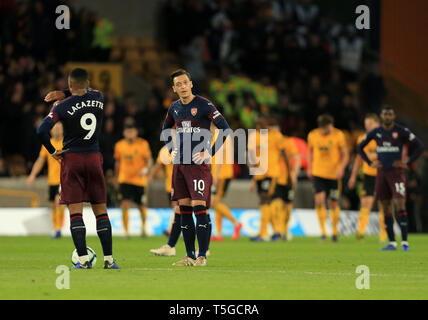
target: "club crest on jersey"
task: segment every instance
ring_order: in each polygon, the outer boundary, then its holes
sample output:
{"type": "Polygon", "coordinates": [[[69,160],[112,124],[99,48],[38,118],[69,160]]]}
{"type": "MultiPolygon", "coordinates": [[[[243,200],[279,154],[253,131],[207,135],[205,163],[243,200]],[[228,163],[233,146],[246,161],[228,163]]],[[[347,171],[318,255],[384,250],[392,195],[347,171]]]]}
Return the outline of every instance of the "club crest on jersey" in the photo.
{"type": "Polygon", "coordinates": [[[197,113],[197,108],[191,108],[191,112],[192,116],[195,116],[197,113]]]}
{"type": "Polygon", "coordinates": [[[392,135],[393,138],[396,139],[398,138],[398,133],[397,132],[393,132],[392,135]]]}

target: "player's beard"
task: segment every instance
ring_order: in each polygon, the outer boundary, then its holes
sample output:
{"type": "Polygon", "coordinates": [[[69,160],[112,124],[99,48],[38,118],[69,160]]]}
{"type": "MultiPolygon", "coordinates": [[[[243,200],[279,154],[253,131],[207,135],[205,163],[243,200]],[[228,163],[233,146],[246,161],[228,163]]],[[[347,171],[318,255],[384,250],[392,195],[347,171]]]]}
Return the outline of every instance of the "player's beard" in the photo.
{"type": "Polygon", "coordinates": [[[387,127],[391,127],[393,125],[394,121],[393,120],[389,120],[389,119],[387,120],[383,120],[383,125],[387,127]]]}

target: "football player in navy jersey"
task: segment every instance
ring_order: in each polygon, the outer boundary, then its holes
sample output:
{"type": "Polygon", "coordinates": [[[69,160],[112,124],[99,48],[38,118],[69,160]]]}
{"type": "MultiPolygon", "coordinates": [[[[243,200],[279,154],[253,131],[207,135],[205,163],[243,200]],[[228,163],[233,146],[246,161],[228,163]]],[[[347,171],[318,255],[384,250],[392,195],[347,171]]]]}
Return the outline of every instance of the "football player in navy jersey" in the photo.
{"type": "Polygon", "coordinates": [[[406,198],[406,184],[405,171],[421,154],[423,150],[423,144],[417,137],[406,128],[396,124],[395,119],[396,115],[392,107],[386,105],[381,112],[382,125],[368,132],[361,142],[358,146],[358,150],[364,160],[373,167],[378,168],[376,180],[375,191],[377,200],[381,201],[385,216],[385,221],[386,229],[390,243],[383,250],[396,250],[397,248],[393,227],[394,222],[393,213],[394,208],[397,220],[401,230],[402,238],[401,246],[403,251],[410,251],[407,239],[408,227],[408,219],[405,202],[406,198]],[[378,160],[371,162],[363,149],[371,140],[375,140],[377,145],[377,150],[378,160]],[[402,154],[404,145],[409,145],[409,151],[408,160],[403,160],[402,154]]]}
{"type": "Polygon", "coordinates": [[[181,227],[186,248],[187,256],[173,264],[177,266],[206,266],[206,254],[209,244],[211,224],[209,218],[210,195],[212,182],[209,160],[223,144],[230,130],[228,123],[212,103],[207,99],[192,93],[193,86],[190,74],[181,68],[171,74],[172,87],[179,99],[171,104],[166,116],[162,130],[162,139],[166,141],[170,152],[174,159],[172,183],[172,200],[178,201],[181,219],[181,227]],[[211,137],[210,126],[212,122],[219,129],[226,130],[211,148],[211,137]],[[195,239],[197,235],[199,248],[198,257],[195,256],[195,239]],[[196,217],[196,228],[193,219],[192,212],[196,217]],[[170,129],[174,127],[175,132],[170,129]]]}
{"type": "Polygon", "coordinates": [[[37,129],[37,133],[42,143],[53,157],[61,162],[61,170],[60,179],[61,185],[60,204],[67,204],[70,214],[70,225],[71,233],[80,261],[72,268],[83,269],[88,269],[92,267],[90,263],[86,247],[86,228],[82,217],[83,207],[83,202],[90,202],[95,215],[97,232],[103,248],[105,269],[119,269],[112,256],[112,235],[111,224],[107,213],[106,200],[106,189],[102,164],[103,159],[99,147],[99,139],[104,112],[103,110],[104,100],[102,93],[96,90],[88,90],[88,74],[86,70],[79,68],[75,68],[70,73],[68,78],[69,92],[56,98],[67,97],[55,105],[37,129]],[[50,129],[59,121],[63,124],[64,130],[63,150],[55,150],[50,141],[50,129]]]}

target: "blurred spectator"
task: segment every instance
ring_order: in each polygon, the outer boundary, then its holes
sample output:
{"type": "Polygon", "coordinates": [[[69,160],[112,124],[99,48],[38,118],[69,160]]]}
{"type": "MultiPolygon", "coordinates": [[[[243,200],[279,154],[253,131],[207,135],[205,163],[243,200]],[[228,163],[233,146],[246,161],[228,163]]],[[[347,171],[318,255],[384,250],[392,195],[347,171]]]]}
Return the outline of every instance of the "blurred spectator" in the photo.
{"type": "Polygon", "coordinates": [[[318,18],[319,10],[318,6],[316,4],[312,3],[312,0],[301,0],[296,4],[295,11],[298,23],[307,25],[311,25],[315,23],[316,19],[318,18]]]}
{"type": "Polygon", "coordinates": [[[362,58],[363,48],[364,44],[362,39],[357,36],[354,26],[349,25],[346,30],[346,34],[339,39],[338,50],[340,65],[343,73],[343,77],[348,81],[356,81],[361,64],[362,58]]]}
{"type": "Polygon", "coordinates": [[[103,164],[104,171],[110,170],[114,170],[114,147],[115,143],[119,140],[120,136],[115,129],[115,122],[112,117],[108,117],[104,120],[103,127],[103,132],[101,136],[100,142],[100,146],[104,161],[103,164]]]}
{"type": "Polygon", "coordinates": [[[112,22],[105,18],[96,18],[96,24],[95,24],[92,46],[94,49],[94,58],[100,62],[104,62],[109,60],[110,53],[112,45],[112,41],[111,40],[114,27],[112,22]]]}
{"type": "Polygon", "coordinates": [[[383,79],[381,75],[379,63],[372,63],[369,68],[368,74],[362,79],[361,88],[361,104],[362,108],[364,108],[366,112],[370,112],[379,113],[383,104],[383,100],[385,96],[386,92],[383,79]]]}

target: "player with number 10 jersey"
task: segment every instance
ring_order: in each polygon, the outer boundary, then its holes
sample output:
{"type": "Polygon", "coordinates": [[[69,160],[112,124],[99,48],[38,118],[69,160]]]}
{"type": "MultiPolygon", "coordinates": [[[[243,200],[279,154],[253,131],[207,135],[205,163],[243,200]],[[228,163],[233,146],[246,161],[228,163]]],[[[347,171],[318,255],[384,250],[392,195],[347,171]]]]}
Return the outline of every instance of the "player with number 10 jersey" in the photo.
{"type": "Polygon", "coordinates": [[[170,152],[174,159],[172,182],[172,200],[178,201],[181,218],[181,227],[186,248],[187,256],[173,265],[180,266],[205,266],[211,231],[211,225],[208,212],[210,204],[210,197],[212,178],[210,167],[206,162],[223,144],[227,137],[227,133],[217,140],[211,149],[212,136],[209,130],[212,122],[219,129],[226,130],[231,129],[226,121],[213,104],[208,100],[191,92],[193,86],[190,75],[187,71],[180,69],[171,74],[172,88],[180,99],[172,103],[166,115],[162,130],[162,136],[167,143],[170,152]],[[195,234],[198,239],[199,248],[197,259],[195,253],[195,234]],[[196,217],[196,227],[193,220],[192,212],[196,217]],[[175,126],[175,134],[170,130],[175,126]],[[173,141],[174,151],[171,145],[173,141]]]}

